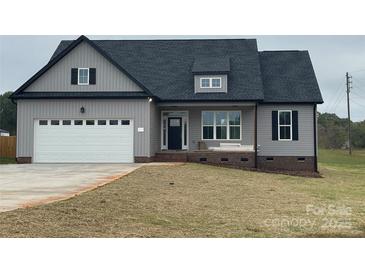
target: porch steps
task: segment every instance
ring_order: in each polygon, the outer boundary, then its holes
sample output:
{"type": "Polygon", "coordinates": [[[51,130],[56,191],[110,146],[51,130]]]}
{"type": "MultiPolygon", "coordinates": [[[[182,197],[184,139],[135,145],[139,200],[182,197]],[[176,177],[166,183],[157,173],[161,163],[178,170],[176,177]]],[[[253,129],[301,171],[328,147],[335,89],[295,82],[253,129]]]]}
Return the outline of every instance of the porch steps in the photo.
{"type": "Polygon", "coordinates": [[[188,153],[167,153],[161,152],[163,153],[156,153],[154,159],[154,161],[159,162],[187,162],[188,159],[187,154],[188,153]]]}

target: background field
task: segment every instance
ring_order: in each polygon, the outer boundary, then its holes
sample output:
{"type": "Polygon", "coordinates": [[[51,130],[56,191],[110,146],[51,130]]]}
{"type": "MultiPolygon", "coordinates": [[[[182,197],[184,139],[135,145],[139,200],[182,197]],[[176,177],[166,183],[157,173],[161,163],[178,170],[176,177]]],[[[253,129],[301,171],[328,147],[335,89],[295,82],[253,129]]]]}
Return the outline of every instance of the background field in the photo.
{"type": "Polygon", "coordinates": [[[320,150],[320,171],[323,178],[307,178],[276,174],[262,173],[197,164],[188,164],[166,167],[150,166],[141,168],[118,181],[68,200],[28,209],[21,209],[0,214],[0,237],[7,237],[365,237],[365,151],[356,151],[351,158],[342,150],[320,150]]]}

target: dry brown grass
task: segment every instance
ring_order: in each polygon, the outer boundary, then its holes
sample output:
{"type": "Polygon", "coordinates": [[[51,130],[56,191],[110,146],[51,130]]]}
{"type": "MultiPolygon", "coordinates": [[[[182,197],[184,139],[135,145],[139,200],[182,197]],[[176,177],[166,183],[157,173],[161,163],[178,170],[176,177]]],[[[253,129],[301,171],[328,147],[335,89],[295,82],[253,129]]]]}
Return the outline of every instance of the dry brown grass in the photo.
{"type": "MultiPolygon", "coordinates": [[[[364,185],[361,181],[343,182],[336,170],[323,169],[323,178],[307,178],[247,171],[196,164],[186,164],[178,166],[152,166],[144,167],[115,182],[68,200],[27,209],[21,209],[0,214],[0,237],[356,237],[365,235],[364,209],[365,203],[363,197],[364,185]],[[318,206],[326,206],[330,204],[345,205],[352,208],[350,229],[337,228],[325,229],[321,228],[324,217],[306,213],[307,204],[318,206]],[[304,221],[314,225],[297,225],[296,221],[304,221]]],[[[341,220],[342,217],[335,216],[335,220],[341,220]]]]}

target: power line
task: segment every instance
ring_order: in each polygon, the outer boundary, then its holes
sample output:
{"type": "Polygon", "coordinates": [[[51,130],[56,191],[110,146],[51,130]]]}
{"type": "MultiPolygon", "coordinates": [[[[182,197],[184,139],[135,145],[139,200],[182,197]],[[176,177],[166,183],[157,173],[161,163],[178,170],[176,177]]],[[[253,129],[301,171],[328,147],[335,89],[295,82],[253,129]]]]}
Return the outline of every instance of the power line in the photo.
{"type": "Polygon", "coordinates": [[[363,96],[357,93],[353,90],[352,89],[352,93],[357,97],[361,99],[365,100],[365,97],[361,97],[363,96]]]}
{"type": "Polygon", "coordinates": [[[337,106],[338,108],[340,102],[342,102],[346,95],[345,91],[344,93],[341,93],[339,98],[340,99],[336,101],[338,102],[334,105],[334,108],[332,112],[335,113],[337,109],[337,106]]]}
{"type": "Polygon", "coordinates": [[[356,104],[357,105],[362,106],[360,107],[365,107],[365,105],[363,105],[360,103],[354,100],[350,100],[351,102],[356,104]]]}
{"type": "Polygon", "coordinates": [[[330,112],[333,108],[333,107],[337,102],[343,93],[342,94],[342,89],[344,85],[343,81],[341,81],[341,82],[337,89],[335,93],[335,95],[336,96],[332,97],[336,99],[330,102],[332,103],[329,103],[326,107],[325,113],[326,112],[330,112]]]}

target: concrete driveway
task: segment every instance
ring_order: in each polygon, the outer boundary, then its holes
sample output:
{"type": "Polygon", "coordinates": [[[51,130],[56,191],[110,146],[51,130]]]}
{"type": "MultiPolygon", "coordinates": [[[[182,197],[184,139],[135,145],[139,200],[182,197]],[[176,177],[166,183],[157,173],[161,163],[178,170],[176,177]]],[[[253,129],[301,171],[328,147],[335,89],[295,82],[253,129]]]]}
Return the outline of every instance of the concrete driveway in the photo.
{"type": "Polygon", "coordinates": [[[80,193],[102,185],[121,177],[133,171],[143,164],[26,164],[24,165],[0,165],[0,212],[7,211],[22,207],[27,207],[31,206],[68,198],[80,193]]]}

